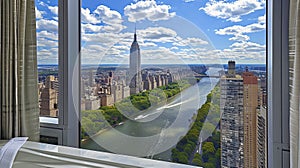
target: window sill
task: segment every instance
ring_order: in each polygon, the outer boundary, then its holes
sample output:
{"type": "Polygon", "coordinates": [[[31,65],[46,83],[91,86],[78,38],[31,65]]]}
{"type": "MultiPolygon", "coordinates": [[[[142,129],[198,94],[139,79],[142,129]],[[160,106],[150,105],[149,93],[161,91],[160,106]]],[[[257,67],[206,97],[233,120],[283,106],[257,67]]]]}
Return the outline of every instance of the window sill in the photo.
{"type": "Polygon", "coordinates": [[[58,118],[48,117],[39,117],[40,121],[40,123],[45,124],[53,124],[58,125],[59,121],[58,123],[58,118]]]}
{"type": "MultiPolygon", "coordinates": [[[[102,152],[93,151],[62,146],[33,142],[26,142],[19,152],[14,162],[13,168],[21,168],[44,167],[51,167],[56,168],[71,167],[75,168],[84,167],[104,167],[108,168],[125,167],[148,167],[183,168],[190,168],[195,166],[184,165],[167,162],[147,159],[134,157],[130,156],[120,155],[102,152]]],[[[5,141],[0,141],[0,146],[4,145],[5,141]]]]}

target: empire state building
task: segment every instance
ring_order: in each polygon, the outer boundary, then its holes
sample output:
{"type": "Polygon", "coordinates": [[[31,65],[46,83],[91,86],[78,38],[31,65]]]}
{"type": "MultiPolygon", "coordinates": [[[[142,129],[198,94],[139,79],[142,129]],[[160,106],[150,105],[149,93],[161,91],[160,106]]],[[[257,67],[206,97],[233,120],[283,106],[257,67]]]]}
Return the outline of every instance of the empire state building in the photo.
{"type": "Polygon", "coordinates": [[[138,46],[136,31],[134,34],[134,40],[132,43],[130,50],[130,64],[129,68],[130,86],[129,84],[130,90],[130,95],[140,93],[138,92],[142,91],[142,85],[141,66],[141,58],[139,44],[138,46]]]}

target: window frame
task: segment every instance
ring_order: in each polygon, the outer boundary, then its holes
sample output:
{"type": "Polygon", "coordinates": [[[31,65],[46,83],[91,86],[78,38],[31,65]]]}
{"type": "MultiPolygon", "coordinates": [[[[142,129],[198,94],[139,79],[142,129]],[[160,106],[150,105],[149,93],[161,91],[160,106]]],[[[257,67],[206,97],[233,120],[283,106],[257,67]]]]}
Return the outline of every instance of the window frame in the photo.
{"type": "Polygon", "coordinates": [[[81,43],[81,11],[81,0],[59,0],[59,12],[60,16],[59,23],[59,63],[60,67],[59,74],[60,83],[59,92],[59,104],[62,116],[59,116],[59,125],[61,125],[63,130],[63,145],[75,147],[80,147],[80,102],[81,98],[80,93],[80,87],[81,59],[80,55],[81,43]]]}
{"type": "MultiPolygon", "coordinates": [[[[268,150],[267,154],[268,160],[268,167],[289,167],[289,70],[288,47],[288,38],[289,0],[267,0],[267,10],[266,14],[267,18],[267,31],[266,35],[267,39],[266,43],[267,71],[268,112],[267,116],[268,134],[267,138],[268,144],[268,150]]],[[[60,112],[58,125],[41,123],[41,127],[57,129],[58,133],[62,130],[62,145],[80,147],[80,87],[81,83],[80,81],[81,59],[80,55],[81,43],[81,23],[80,18],[81,0],[58,0],[59,4],[59,81],[59,108],[60,112]]]]}
{"type": "Polygon", "coordinates": [[[289,0],[268,0],[267,3],[267,62],[268,85],[267,83],[268,91],[267,95],[268,97],[268,112],[267,116],[268,120],[268,135],[267,139],[268,143],[267,147],[268,149],[267,155],[268,159],[268,167],[289,167],[289,128],[289,59],[288,57],[289,53],[288,46],[289,42],[288,38],[289,14],[289,0]]]}
{"type": "Polygon", "coordinates": [[[59,82],[59,86],[58,107],[59,111],[58,120],[58,124],[45,123],[41,123],[41,135],[54,137],[58,138],[58,144],[67,146],[76,147],[80,147],[80,99],[81,101],[80,92],[80,86],[81,60],[80,56],[81,42],[81,11],[81,0],[58,0],[58,16],[59,20],[58,33],[58,51],[59,49],[58,57],[59,71],[58,69],[59,82]]]}

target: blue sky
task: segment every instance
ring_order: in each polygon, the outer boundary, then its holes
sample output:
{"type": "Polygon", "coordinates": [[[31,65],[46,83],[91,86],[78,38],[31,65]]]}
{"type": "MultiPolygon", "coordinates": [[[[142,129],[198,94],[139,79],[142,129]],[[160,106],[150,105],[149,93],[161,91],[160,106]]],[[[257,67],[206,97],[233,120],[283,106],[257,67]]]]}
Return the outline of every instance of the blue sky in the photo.
{"type": "MultiPolygon", "coordinates": [[[[265,43],[265,0],[165,0],[161,1],[147,0],[140,1],[134,0],[82,0],[82,61],[84,64],[107,63],[128,63],[129,53],[129,48],[133,39],[133,33],[136,25],[139,45],[140,44],[142,59],[142,63],[148,64],[183,63],[225,63],[229,60],[236,60],[237,63],[265,63],[266,58],[265,53],[266,46],[265,43]]],[[[57,63],[57,29],[58,25],[57,6],[57,0],[36,0],[37,29],[38,43],[38,64],[53,64],[57,63]]]]}

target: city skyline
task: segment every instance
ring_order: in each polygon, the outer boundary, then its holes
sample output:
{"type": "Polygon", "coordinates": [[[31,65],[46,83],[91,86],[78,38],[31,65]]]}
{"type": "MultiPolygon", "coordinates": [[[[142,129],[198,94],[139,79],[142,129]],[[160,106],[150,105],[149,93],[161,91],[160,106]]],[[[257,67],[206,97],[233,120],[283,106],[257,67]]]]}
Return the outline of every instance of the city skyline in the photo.
{"type": "MultiPolygon", "coordinates": [[[[142,64],[156,64],[167,61],[171,64],[185,64],[196,63],[200,64],[219,63],[223,64],[230,60],[235,60],[240,63],[256,63],[265,64],[265,1],[261,0],[257,0],[245,1],[241,0],[231,1],[200,1],[196,0],[174,1],[130,1],[128,0],[119,2],[104,0],[106,1],[97,1],[83,2],[82,11],[82,64],[89,64],[97,62],[107,64],[124,63],[129,61],[128,51],[135,25],[136,23],[140,46],[143,53],[142,64]],[[243,6],[250,6],[248,8],[239,9],[243,6]],[[228,13],[223,12],[228,8],[228,13]]],[[[58,26],[57,15],[58,11],[57,4],[52,1],[46,1],[36,0],[37,6],[37,18],[38,54],[39,64],[52,63],[57,63],[57,43],[58,39],[57,30],[58,26]]]]}
{"type": "MultiPolygon", "coordinates": [[[[210,89],[203,89],[213,93],[213,99],[208,96],[207,100],[211,101],[212,105],[208,110],[209,114],[201,120],[205,125],[200,127],[199,138],[192,142],[196,144],[201,143],[205,145],[213,143],[216,151],[220,152],[219,157],[214,157],[219,160],[215,165],[243,167],[249,167],[249,165],[259,165],[263,168],[266,164],[266,118],[266,112],[265,75],[264,71],[250,72],[248,66],[244,68],[237,68],[235,61],[228,61],[227,70],[219,74],[220,81],[219,85],[216,78],[215,85],[205,79],[212,80],[207,78],[199,79],[198,83],[199,91],[210,84],[210,89]],[[213,137],[206,137],[207,130],[210,136],[211,132],[213,137]],[[219,122],[221,116],[221,121],[218,125],[215,121],[219,122]],[[200,135],[203,130],[204,134],[200,135]]],[[[82,121],[87,132],[82,132],[84,142],[88,140],[101,129],[105,128],[102,119],[89,116],[89,113],[95,113],[98,109],[99,115],[102,109],[109,111],[102,113],[112,117],[117,114],[108,110],[121,110],[124,115],[135,121],[151,116],[152,112],[141,113],[137,116],[131,115],[137,112],[136,109],[143,109],[153,103],[148,104],[139,97],[155,91],[155,88],[163,89],[176,87],[176,81],[180,81],[182,77],[188,79],[192,76],[197,77],[195,73],[202,74],[206,73],[208,69],[204,66],[197,65],[191,68],[194,71],[175,66],[169,66],[170,70],[151,68],[142,70],[142,76],[143,86],[142,93],[131,94],[129,86],[126,83],[126,75],[129,70],[123,68],[115,70],[111,68],[86,69],[82,71],[81,84],[81,110],[85,117],[82,121]],[[95,129],[89,128],[88,124],[99,124],[95,129]],[[135,108],[131,109],[128,100],[135,103],[135,108]]],[[[40,93],[40,108],[45,111],[40,116],[48,116],[57,117],[57,98],[55,89],[58,88],[58,81],[56,77],[51,75],[44,78],[48,74],[44,74],[39,79],[40,93]]],[[[138,122],[128,122],[122,117],[108,119],[112,127],[117,129],[123,125],[132,124],[135,129],[135,124],[141,124],[138,122]]],[[[171,158],[175,162],[180,162],[178,152],[187,152],[176,145],[176,149],[172,150],[172,155],[163,158],[167,160],[171,158]]],[[[191,164],[193,157],[196,161],[201,156],[194,153],[190,153],[188,159],[182,163],[191,164]]],[[[176,89],[171,92],[166,90],[162,91],[171,98],[182,92],[186,93],[185,89],[181,90],[176,94],[172,94],[176,89]]],[[[207,152],[207,148],[201,148],[201,146],[196,146],[197,152],[199,154],[207,152]]],[[[202,155],[201,160],[208,164],[213,162],[208,160],[206,155],[202,155]]],[[[184,146],[189,144],[183,138],[177,143],[184,146]]],[[[190,137],[192,132],[190,130],[185,136],[190,137]]],[[[179,99],[168,99],[177,101],[186,102],[179,99]]],[[[87,149],[102,150],[95,147],[91,148],[87,149]]],[[[188,107],[182,109],[190,111],[188,107]]],[[[134,132],[130,129],[127,129],[130,133],[134,132]]],[[[106,141],[110,144],[111,138],[106,141]]],[[[188,87],[187,91],[193,87],[188,87]]],[[[169,102],[169,104],[174,104],[174,102],[169,102]]],[[[193,107],[198,107],[194,103],[193,107]]],[[[189,122],[194,120],[189,118],[189,122]]],[[[208,157],[213,158],[213,154],[208,157]]],[[[201,108],[206,106],[202,104],[201,108]]],[[[131,152],[125,154],[131,155],[131,152]]],[[[153,129],[148,125],[150,130],[153,129]]],[[[187,127],[191,130],[194,128],[187,127]]],[[[195,127],[199,124],[194,124],[195,127]]]]}

